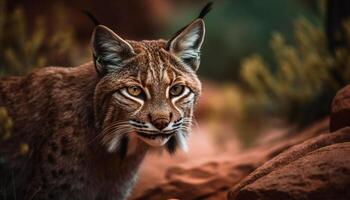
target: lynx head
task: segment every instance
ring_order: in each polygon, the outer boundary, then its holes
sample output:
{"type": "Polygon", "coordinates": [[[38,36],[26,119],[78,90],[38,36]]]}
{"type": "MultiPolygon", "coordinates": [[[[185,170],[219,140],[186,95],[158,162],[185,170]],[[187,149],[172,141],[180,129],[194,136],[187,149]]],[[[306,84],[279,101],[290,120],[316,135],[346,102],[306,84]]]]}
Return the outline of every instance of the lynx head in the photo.
{"type": "Polygon", "coordinates": [[[104,26],[100,25],[95,28],[92,39],[93,54],[96,69],[101,78],[95,89],[94,101],[96,121],[96,125],[101,131],[100,140],[110,153],[127,147],[129,134],[134,134],[148,145],[159,147],[164,145],[171,154],[178,147],[187,150],[186,139],[191,130],[193,108],[201,90],[201,84],[196,74],[200,61],[200,51],[205,33],[204,21],[200,18],[195,20],[179,32],[169,41],[160,40],[154,41],[128,41],[124,40],[111,30],[104,26]]]}

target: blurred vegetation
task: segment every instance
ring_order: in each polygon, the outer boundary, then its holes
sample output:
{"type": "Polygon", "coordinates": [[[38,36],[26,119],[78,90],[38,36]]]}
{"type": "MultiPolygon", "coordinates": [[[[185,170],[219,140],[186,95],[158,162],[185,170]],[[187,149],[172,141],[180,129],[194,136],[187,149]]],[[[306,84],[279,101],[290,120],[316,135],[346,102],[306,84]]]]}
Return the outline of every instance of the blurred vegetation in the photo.
{"type": "Polygon", "coordinates": [[[7,111],[4,107],[0,107],[0,142],[7,139],[11,136],[12,122],[11,118],[8,115],[7,111]]]}
{"type": "Polygon", "coordinates": [[[20,7],[17,7],[13,12],[7,12],[6,7],[6,0],[0,0],[0,75],[5,75],[9,74],[14,75],[24,74],[36,67],[42,67],[51,64],[71,64],[74,57],[77,45],[75,44],[74,37],[74,30],[68,22],[68,17],[62,5],[54,5],[52,8],[53,22],[49,22],[40,16],[34,19],[28,19],[24,10],[20,7]],[[50,32],[47,28],[47,23],[55,23],[55,29],[50,32]]]}
{"type": "MultiPolygon", "coordinates": [[[[6,108],[2,107],[0,107],[0,143],[11,137],[11,130],[13,125],[12,120],[8,115],[6,108]]],[[[3,156],[3,155],[0,154],[0,171],[5,163],[5,160],[3,156]]]]}
{"type": "MultiPolygon", "coordinates": [[[[221,0],[215,1],[212,11],[205,17],[206,27],[206,37],[202,51],[201,66],[199,69],[199,74],[204,77],[213,80],[221,82],[230,81],[235,81],[239,78],[240,60],[245,57],[249,56],[254,52],[259,52],[265,59],[269,61],[273,59],[270,53],[266,47],[271,35],[271,31],[280,31],[288,42],[292,40],[292,36],[291,32],[294,20],[300,16],[304,16],[313,21],[319,23],[319,16],[302,2],[293,0],[270,0],[266,1],[256,0],[221,0]]],[[[194,18],[205,3],[199,0],[195,5],[192,1],[183,1],[183,3],[176,3],[177,9],[169,18],[169,23],[172,27],[166,35],[170,35],[178,29],[188,23],[194,18]]]]}
{"type": "MultiPolygon", "coordinates": [[[[277,67],[273,70],[265,60],[259,55],[254,55],[243,60],[240,72],[240,77],[247,87],[249,92],[245,104],[246,111],[248,119],[253,118],[260,112],[265,116],[280,118],[296,123],[301,126],[306,125],[329,113],[330,103],[336,92],[344,82],[350,81],[350,56],[349,51],[345,48],[337,48],[334,54],[328,51],[327,40],[322,26],[318,26],[313,24],[305,18],[297,19],[294,25],[294,33],[295,45],[291,45],[287,44],[282,34],[278,33],[274,33],[270,42],[270,47],[273,53],[274,63],[277,67]]],[[[350,39],[350,20],[343,25],[347,35],[346,38],[350,39]]]]}

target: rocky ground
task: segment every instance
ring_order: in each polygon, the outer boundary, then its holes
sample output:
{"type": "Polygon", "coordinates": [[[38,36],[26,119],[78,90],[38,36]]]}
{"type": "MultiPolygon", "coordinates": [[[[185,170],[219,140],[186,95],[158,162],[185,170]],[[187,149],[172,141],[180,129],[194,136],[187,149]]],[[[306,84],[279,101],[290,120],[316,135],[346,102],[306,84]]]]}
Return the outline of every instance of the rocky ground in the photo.
{"type": "Polygon", "coordinates": [[[268,143],[264,143],[248,151],[241,153],[236,149],[230,150],[228,154],[221,154],[213,149],[206,149],[211,145],[201,144],[193,144],[197,147],[202,147],[202,151],[188,155],[180,155],[175,158],[163,156],[163,160],[152,157],[147,159],[145,164],[141,170],[140,180],[133,194],[131,199],[148,199],[152,200],[163,199],[234,199],[238,200],[291,199],[350,199],[350,128],[346,127],[350,125],[350,85],[338,92],[333,102],[329,119],[325,119],[311,126],[302,132],[278,139],[268,143]],[[208,155],[203,162],[188,162],[192,156],[202,156],[208,155]]]}

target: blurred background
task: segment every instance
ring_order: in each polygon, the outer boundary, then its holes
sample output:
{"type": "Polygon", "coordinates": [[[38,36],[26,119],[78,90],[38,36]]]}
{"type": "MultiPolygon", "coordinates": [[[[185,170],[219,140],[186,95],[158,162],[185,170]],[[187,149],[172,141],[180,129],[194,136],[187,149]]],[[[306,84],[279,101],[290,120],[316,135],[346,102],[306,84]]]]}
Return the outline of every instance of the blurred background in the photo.
{"type": "MultiPolygon", "coordinates": [[[[202,52],[202,62],[198,73],[203,83],[203,94],[196,110],[196,125],[190,144],[190,157],[206,159],[209,154],[215,155],[219,151],[241,151],[255,145],[261,140],[289,135],[326,117],[329,112],[331,101],[337,90],[346,84],[350,78],[350,57],[349,53],[350,39],[349,2],[340,0],[215,0],[213,9],[205,19],[207,33],[202,52]]],[[[94,25],[80,10],[87,10],[94,14],[101,23],[109,27],[124,38],[132,40],[170,38],[172,34],[195,18],[207,1],[199,0],[107,0],[95,1],[73,0],[0,0],[0,75],[23,75],[36,68],[47,66],[76,66],[92,60],[89,43],[94,25]]],[[[189,159],[188,154],[183,160],[189,159]]]]}

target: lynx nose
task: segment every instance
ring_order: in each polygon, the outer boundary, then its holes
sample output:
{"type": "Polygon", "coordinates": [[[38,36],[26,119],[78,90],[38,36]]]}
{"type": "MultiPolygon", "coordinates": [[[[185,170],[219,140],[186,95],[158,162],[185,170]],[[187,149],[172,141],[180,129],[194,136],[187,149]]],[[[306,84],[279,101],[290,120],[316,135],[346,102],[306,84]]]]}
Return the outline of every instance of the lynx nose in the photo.
{"type": "Polygon", "coordinates": [[[161,119],[157,119],[153,121],[152,120],[152,124],[159,130],[162,130],[168,126],[169,122],[169,120],[164,118],[159,118],[161,119]]]}

